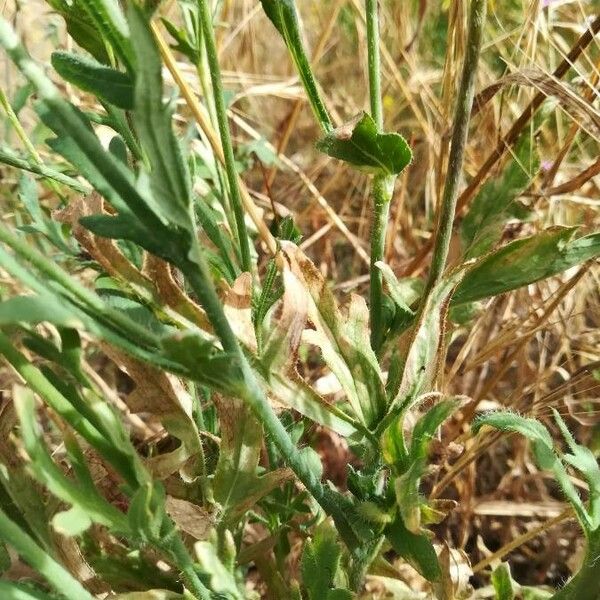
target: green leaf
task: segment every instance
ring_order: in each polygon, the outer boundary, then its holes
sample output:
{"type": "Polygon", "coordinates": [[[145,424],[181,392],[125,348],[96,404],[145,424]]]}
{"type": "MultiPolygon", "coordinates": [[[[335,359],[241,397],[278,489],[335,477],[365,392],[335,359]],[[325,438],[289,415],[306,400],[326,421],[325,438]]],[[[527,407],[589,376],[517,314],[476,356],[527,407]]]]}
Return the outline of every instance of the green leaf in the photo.
{"type": "Polygon", "coordinates": [[[137,65],[135,81],[134,118],[138,135],[144,152],[147,156],[150,170],[149,175],[152,194],[158,208],[167,222],[177,225],[194,233],[191,209],[191,189],[187,167],[182,157],[180,146],[173,132],[171,111],[163,101],[162,62],[146,16],[142,10],[134,3],[129,3],[128,17],[137,65]]]}
{"type": "Polygon", "coordinates": [[[233,510],[251,491],[258,478],[257,472],[263,440],[262,427],[252,413],[250,408],[242,401],[231,398],[215,398],[221,429],[221,443],[218,463],[214,478],[213,486],[215,499],[222,507],[225,513],[233,510]]]}
{"type": "Polygon", "coordinates": [[[512,217],[517,216],[519,211],[515,200],[524,190],[539,167],[539,160],[533,144],[532,137],[528,131],[520,141],[511,160],[506,166],[500,176],[485,183],[473,201],[461,225],[461,240],[466,260],[485,254],[500,240],[505,223],[512,217]]]}
{"type": "Polygon", "coordinates": [[[434,582],[438,581],[441,576],[441,570],[435,549],[432,542],[425,533],[417,534],[410,532],[403,523],[401,518],[398,517],[395,521],[385,529],[385,535],[395,551],[406,560],[422,575],[429,581],[434,582]]]}
{"type": "Polygon", "coordinates": [[[189,600],[190,596],[181,594],[166,590],[153,589],[155,590],[146,590],[142,592],[132,592],[114,595],[113,600],[189,600]]]}
{"type": "MultiPolygon", "coordinates": [[[[67,570],[36,544],[34,540],[9,519],[4,512],[0,509],[0,540],[10,544],[25,561],[48,581],[50,585],[66,597],[81,600],[93,600],[93,598],[87,591],[67,570]]],[[[38,595],[33,593],[27,595],[26,588],[0,582],[0,590],[3,598],[11,598],[11,596],[5,596],[4,591],[13,594],[13,600],[42,600],[47,597],[42,594],[38,595]]]]}
{"type": "Polygon", "coordinates": [[[405,139],[399,133],[379,133],[372,117],[366,113],[363,113],[352,121],[326,135],[317,144],[317,148],[328,155],[371,172],[389,175],[397,175],[411,162],[412,153],[405,139]]]}
{"type": "Polygon", "coordinates": [[[144,543],[157,544],[169,533],[166,529],[172,530],[174,526],[166,513],[166,496],[163,484],[157,481],[149,481],[139,486],[131,499],[127,514],[127,519],[131,533],[144,543]]]}
{"type": "Polygon", "coordinates": [[[66,303],[62,303],[54,296],[49,294],[43,297],[39,296],[15,296],[0,303],[0,324],[13,324],[21,322],[33,324],[37,324],[46,321],[58,325],[71,328],[83,328],[83,323],[73,307],[66,303]]]}
{"type": "Polygon", "coordinates": [[[125,516],[101,496],[96,488],[92,485],[84,485],[81,479],[76,482],[68,478],[52,459],[42,439],[35,418],[33,393],[25,388],[16,387],[13,394],[16,409],[21,427],[21,439],[31,461],[31,468],[36,478],[60,499],[81,510],[93,521],[121,532],[127,532],[125,516]]]}
{"type": "Polygon", "coordinates": [[[458,408],[461,404],[461,400],[454,398],[440,401],[436,404],[421,417],[419,419],[413,429],[412,434],[410,450],[410,460],[415,461],[421,459],[425,459],[428,455],[431,442],[434,437],[437,430],[458,408]]]}
{"type": "Polygon", "coordinates": [[[4,573],[10,568],[12,561],[5,544],[0,543],[0,577],[4,573]]]}
{"type": "Polygon", "coordinates": [[[506,563],[501,563],[492,573],[491,580],[496,596],[496,600],[514,600],[516,592],[510,570],[510,566],[506,563]]]}
{"type": "Polygon", "coordinates": [[[596,457],[592,451],[585,446],[578,444],[569,430],[566,424],[556,409],[553,409],[553,415],[571,452],[562,456],[563,459],[582,473],[589,487],[589,498],[588,503],[590,516],[592,521],[591,526],[594,531],[600,529],[600,469],[596,457]]]}
{"type": "MultiPolygon", "coordinates": [[[[6,582],[0,581],[0,597],[4,600],[56,600],[58,596],[48,594],[37,589],[32,585],[17,583],[6,582]]],[[[61,599],[65,597],[62,595],[61,599]]]]}
{"type": "Polygon", "coordinates": [[[171,46],[173,49],[183,54],[194,64],[198,64],[201,54],[200,50],[194,42],[189,37],[185,29],[183,28],[179,28],[173,23],[167,19],[162,17],[160,19],[168,32],[178,44],[171,46]]]}
{"type": "Polygon", "coordinates": [[[418,535],[422,533],[421,528],[421,504],[424,502],[419,493],[420,480],[426,471],[426,461],[421,459],[414,461],[406,472],[396,479],[394,486],[397,504],[399,508],[399,513],[406,528],[411,532],[418,535]]]}
{"type": "Polygon", "coordinates": [[[134,65],[135,61],[127,24],[120,6],[117,0],[79,0],[80,6],[82,6],[97,30],[100,34],[102,39],[110,44],[115,53],[130,73],[135,72],[134,65]]]}
{"type": "Polygon", "coordinates": [[[67,32],[80,47],[87,51],[95,58],[103,64],[110,64],[110,60],[104,40],[94,23],[85,9],[82,0],[46,0],[49,5],[59,14],[64,18],[67,28],[67,32]]]}
{"type": "Polygon", "coordinates": [[[424,501],[419,492],[421,480],[427,470],[427,460],[431,441],[440,425],[460,406],[460,400],[452,399],[442,401],[436,404],[419,419],[413,429],[411,442],[408,452],[405,448],[403,427],[404,414],[400,414],[392,425],[386,429],[382,438],[382,445],[384,458],[391,461],[395,470],[402,474],[395,481],[394,486],[398,507],[405,527],[414,534],[421,534],[421,512],[424,501]]]}
{"type": "Polygon", "coordinates": [[[239,589],[233,575],[224,565],[218,557],[215,547],[211,544],[207,542],[199,542],[193,547],[204,570],[208,575],[210,584],[210,589],[221,597],[233,600],[244,600],[245,596],[239,589]]]}
{"type": "Polygon", "coordinates": [[[179,365],[189,372],[191,378],[199,382],[219,390],[235,395],[242,380],[241,372],[236,359],[229,354],[217,349],[212,342],[206,340],[196,333],[191,331],[186,333],[178,333],[166,336],[161,339],[163,350],[162,357],[179,365]]]}
{"type": "MultiPolygon", "coordinates": [[[[395,415],[404,413],[416,400],[421,393],[428,390],[436,378],[440,367],[439,362],[443,355],[444,333],[449,301],[457,286],[464,276],[464,269],[458,269],[445,277],[429,294],[418,315],[418,319],[413,326],[407,354],[404,364],[404,370],[399,388],[388,412],[387,420],[393,419],[395,415]]],[[[387,426],[384,421],[381,427],[387,426]]]]}
{"type": "Polygon", "coordinates": [[[19,197],[32,219],[33,224],[28,227],[46,236],[56,247],[67,254],[75,254],[77,245],[67,239],[62,230],[60,224],[47,216],[42,209],[39,200],[37,185],[34,179],[22,173],[19,179],[19,197]]]}
{"type": "Polygon", "coordinates": [[[299,281],[298,291],[303,293],[308,304],[307,314],[314,327],[303,332],[303,339],[321,349],[323,358],[340,383],[355,414],[367,427],[379,422],[385,411],[387,400],[381,370],[376,356],[371,347],[369,340],[369,315],[366,303],[362,297],[355,295],[351,296],[347,305],[341,308],[320,272],[308,258],[292,242],[281,242],[281,248],[289,263],[291,272],[299,281]]]}
{"type": "Polygon", "coordinates": [[[592,518],[588,513],[571,480],[568,475],[566,469],[554,450],[552,437],[544,425],[532,418],[527,418],[509,411],[497,411],[481,415],[475,420],[472,427],[475,432],[479,431],[484,424],[506,432],[516,432],[522,434],[533,443],[533,449],[536,460],[540,468],[553,472],[565,496],[572,506],[583,529],[587,532],[593,531],[594,525],[592,518]]]}
{"type": "Polygon", "coordinates": [[[387,285],[390,296],[398,308],[412,316],[414,315],[414,311],[410,307],[422,295],[423,289],[423,281],[418,278],[403,278],[399,281],[391,268],[386,263],[379,261],[374,265],[380,270],[387,285]]]}
{"type": "Polygon", "coordinates": [[[133,107],[134,84],[131,77],[124,73],[106,66],[92,59],[85,56],[62,51],[52,53],[51,60],[53,67],[63,79],[84,91],[91,93],[99,99],[129,111],[133,107]]]}
{"type": "Polygon", "coordinates": [[[570,268],[600,255],[600,232],[576,239],[572,239],[577,228],[552,227],[530,237],[512,242],[497,250],[483,257],[467,270],[466,274],[453,296],[453,305],[471,302],[510,291],[563,272],[570,268]]]}
{"type": "Polygon", "coordinates": [[[83,533],[92,525],[92,521],[87,514],[81,508],[74,506],[68,510],[56,513],[52,519],[52,526],[57,533],[67,536],[77,536],[83,533]]]}
{"type": "MultiPolygon", "coordinates": [[[[315,529],[313,539],[306,542],[302,555],[300,567],[304,586],[307,591],[309,600],[320,600],[324,598],[330,599],[329,595],[340,563],[341,553],[341,548],[337,540],[337,532],[328,522],[324,522],[315,529]]],[[[335,595],[331,598],[345,597],[335,595]]]]}

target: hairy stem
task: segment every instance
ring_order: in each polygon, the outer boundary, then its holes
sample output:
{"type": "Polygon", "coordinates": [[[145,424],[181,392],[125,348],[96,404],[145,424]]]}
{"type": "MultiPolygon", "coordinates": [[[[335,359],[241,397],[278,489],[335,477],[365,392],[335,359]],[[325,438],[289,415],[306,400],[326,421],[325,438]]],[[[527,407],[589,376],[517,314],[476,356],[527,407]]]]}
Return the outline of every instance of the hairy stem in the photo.
{"type": "Polygon", "coordinates": [[[479,59],[487,8],[487,0],[473,0],[471,5],[466,52],[458,95],[454,118],[454,125],[448,163],[448,167],[441,205],[438,215],[432,262],[424,298],[439,281],[446,266],[456,208],[458,189],[462,168],[474,95],[475,80],[479,59]]]}
{"type": "Polygon", "coordinates": [[[241,370],[242,378],[238,394],[247,403],[279,450],[289,466],[326,513],[334,519],[347,545],[351,548],[357,547],[358,541],[347,521],[347,517],[342,510],[330,497],[321,483],[320,478],[310,466],[275,413],[239,344],[223,310],[222,304],[217,294],[204,259],[197,250],[195,261],[181,267],[192,289],[196,293],[221,341],[224,350],[234,356],[241,370]]]}
{"type": "Polygon", "coordinates": [[[370,276],[370,310],[371,332],[371,344],[374,351],[378,353],[384,340],[385,326],[383,319],[383,273],[375,264],[384,259],[386,234],[389,210],[395,178],[383,175],[377,175],[373,182],[372,198],[374,211],[371,229],[370,276]]]}
{"type": "MultiPolygon", "coordinates": [[[[395,177],[383,175],[376,175],[372,185],[373,216],[371,231],[370,272],[370,310],[371,344],[374,351],[378,352],[382,345],[384,336],[383,309],[383,278],[381,270],[374,265],[384,259],[387,224],[395,177]]],[[[383,130],[383,113],[381,93],[381,69],[378,0],[366,0],[366,11],[369,85],[371,114],[379,130],[383,130]]]]}
{"type": "Polygon", "coordinates": [[[588,545],[583,564],[581,568],[557,593],[553,595],[551,600],[597,600],[600,594],[600,537],[596,530],[587,540],[588,545]]]}
{"type": "Polygon", "coordinates": [[[383,129],[383,115],[381,93],[381,63],[379,45],[380,41],[379,28],[378,0],[366,0],[367,47],[368,51],[368,68],[371,114],[379,129],[383,129]]]}
{"type": "Polygon", "coordinates": [[[235,161],[232,142],[228,123],[227,110],[225,102],[220,69],[210,9],[207,0],[198,0],[199,12],[208,63],[210,72],[219,130],[225,161],[225,165],[231,201],[236,223],[238,240],[241,258],[241,264],[244,271],[251,272],[252,268],[249,238],[245,223],[245,218],[235,161]]]}

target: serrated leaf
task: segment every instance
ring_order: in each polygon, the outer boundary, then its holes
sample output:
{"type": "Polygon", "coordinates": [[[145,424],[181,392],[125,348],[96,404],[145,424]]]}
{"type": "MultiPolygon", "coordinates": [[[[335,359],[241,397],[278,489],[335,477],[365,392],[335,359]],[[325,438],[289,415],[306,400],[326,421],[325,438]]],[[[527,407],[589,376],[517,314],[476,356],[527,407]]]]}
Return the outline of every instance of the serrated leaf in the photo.
{"type": "Polygon", "coordinates": [[[351,122],[329,133],[317,143],[317,148],[328,155],[371,172],[393,175],[399,174],[412,160],[412,153],[405,139],[399,133],[380,133],[372,117],[366,113],[362,113],[351,122]]]}
{"type": "Polygon", "coordinates": [[[600,255],[600,233],[593,234],[573,240],[576,228],[552,227],[530,237],[512,242],[497,250],[483,257],[467,270],[466,274],[453,295],[453,304],[460,304],[479,300],[507,292],[530,284],[563,272],[570,268],[600,255]]]}
{"type": "Polygon", "coordinates": [[[99,99],[126,110],[131,110],[133,106],[134,85],[131,77],[124,73],[106,66],[86,56],[62,51],[52,52],[51,60],[53,67],[62,78],[82,90],[91,93],[99,99]]]}
{"type": "Polygon", "coordinates": [[[319,600],[324,597],[328,598],[328,590],[332,588],[335,575],[340,563],[341,549],[337,541],[337,535],[335,529],[325,521],[315,531],[313,538],[306,543],[302,554],[300,567],[304,586],[307,591],[309,600],[319,600]]]}

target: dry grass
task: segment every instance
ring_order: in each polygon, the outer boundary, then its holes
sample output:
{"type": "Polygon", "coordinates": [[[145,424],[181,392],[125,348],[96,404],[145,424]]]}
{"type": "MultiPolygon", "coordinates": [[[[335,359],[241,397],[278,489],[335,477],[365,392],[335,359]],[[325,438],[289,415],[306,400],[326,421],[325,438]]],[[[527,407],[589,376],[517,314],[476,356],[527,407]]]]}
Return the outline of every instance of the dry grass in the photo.
{"type": "MultiPolygon", "coordinates": [[[[468,428],[473,415],[486,407],[509,407],[543,418],[553,406],[566,415],[578,438],[597,449],[600,423],[598,364],[600,360],[600,268],[589,263],[562,276],[489,301],[468,328],[454,330],[446,367],[445,391],[469,397],[465,410],[443,431],[438,470],[428,483],[434,497],[455,499],[457,507],[437,532],[454,548],[464,551],[477,572],[475,583],[485,583],[486,558],[507,556],[520,583],[557,585],[569,576],[580,543],[578,530],[565,511],[555,484],[535,468],[523,439],[488,434],[474,438],[468,428]],[[465,449],[458,459],[449,442],[465,449]]],[[[465,167],[465,183],[479,173],[482,181],[495,176],[505,157],[480,170],[490,155],[537,94],[554,95],[559,102],[536,139],[544,166],[522,199],[533,211],[535,219],[507,230],[506,239],[554,225],[581,225],[586,232],[600,228],[600,178],[598,174],[600,37],[588,43],[571,69],[560,79],[551,76],[593,20],[594,1],[558,1],[542,10],[540,0],[517,2],[493,1],[477,90],[485,91],[472,122],[465,167]],[[506,74],[503,86],[492,87],[506,74]]],[[[369,225],[368,178],[316,152],[312,145],[318,134],[284,48],[254,0],[225,0],[219,40],[227,87],[235,94],[230,111],[237,144],[264,138],[281,154],[277,166],[255,164],[243,177],[266,222],[273,220],[272,205],[279,214],[293,213],[304,235],[303,247],[342,296],[350,291],[366,294],[369,225]]],[[[398,182],[390,220],[387,260],[397,274],[419,275],[426,272],[433,214],[441,196],[457,78],[462,58],[467,2],[383,2],[383,52],[386,129],[399,131],[412,143],[415,159],[398,182]],[[450,4],[448,11],[437,4],[450,4]]],[[[365,29],[359,0],[312,1],[300,3],[315,63],[329,108],[338,124],[367,106],[365,29]]],[[[49,21],[58,26],[51,36],[66,43],[59,20],[42,16],[37,2],[21,2],[15,21],[36,57],[43,60],[54,45],[47,29],[49,21]]],[[[332,477],[346,461],[347,450],[330,437],[321,443],[332,477]]],[[[4,68],[3,87],[13,91],[18,81],[8,67],[4,68]]],[[[177,65],[192,88],[197,89],[195,75],[187,64],[177,65]]],[[[182,127],[194,117],[183,100],[178,114],[182,127]]],[[[3,168],[3,187],[14,182],[15,173],[3,168]]],[[[6,3],[4,13],[15,13],[11,3],[6,3]]],[[[160,10],[171,13],[169,1],[160,10]]],[[[317,370],[311,376],[314,381],[322,374],[317,370]]],[[[463,207],[471,198],[463,194],[463,207]]],[[[116,380],[105,387],[115,390],[116,380]]]]}

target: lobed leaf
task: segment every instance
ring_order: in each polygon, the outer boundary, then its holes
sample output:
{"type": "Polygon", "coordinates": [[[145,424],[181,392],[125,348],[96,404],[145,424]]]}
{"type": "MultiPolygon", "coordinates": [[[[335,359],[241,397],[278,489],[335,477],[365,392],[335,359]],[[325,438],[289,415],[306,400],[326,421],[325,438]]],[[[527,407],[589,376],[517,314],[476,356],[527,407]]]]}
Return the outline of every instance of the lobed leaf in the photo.
{"type": "Polygon", "coordinates": [[[366,113],[362,113],[352,121],[325,135],[317,144],[317,148],[328,155],[371,172],[389,175],[397,175],[412,161],[412,153],[405,139],[399,133],[380,133],[372,117],[366,113]]]}
{"type": "Polygon", "coordinates": [[[387,401],[382,375],[378,362],[369,342],[368,311],[364,298],[352,295],[344,314],[321,274],[311,261],[294,245],[289,242],[282,242],[281,247],[292,272],[301,283],[308,302],[308,316],[315,329],[304,330],[304,339],[320,348],[324,359],[340,383],[354,412],[364,425],[368,427],[378,422],[384,413],[387,401]]]}

